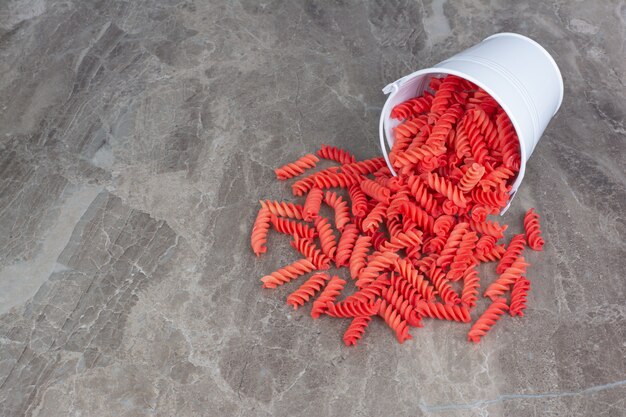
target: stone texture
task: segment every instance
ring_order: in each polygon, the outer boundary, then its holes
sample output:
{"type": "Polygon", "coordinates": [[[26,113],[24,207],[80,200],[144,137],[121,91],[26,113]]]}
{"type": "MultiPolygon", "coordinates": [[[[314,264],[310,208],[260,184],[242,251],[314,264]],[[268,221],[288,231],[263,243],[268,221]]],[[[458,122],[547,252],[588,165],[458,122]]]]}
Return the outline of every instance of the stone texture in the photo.
{"type": "Polygon", "coordinates": [[[0,327],[0,416],[99,416],[190,415],[286,416],[309,415],[477,416],[494,415],[541,416],[626,415],[626,270],[625,79],[626,6],[620,1],[506,1],[502,0],[333,2],[313,1],[98,1],[10,0],[0,3],[0,327]],[[523,320],[507,318],[477,347],[465,341],[466,326],[431,321],[404,345],[398,345],[383,324],[375,321],[360,347],[348,349],[341,344],[344,321],[309,319],[306,309],[293,312],[283,303],[289,289],[261,291],[258,277],[295,258],[286,242],[271,236],[272,253],[258,260],[248,250],[248,233],[260,198],[286,198],[289,187],[273,180],[273,168],[325,143],[348,147],[361,158],[377,156],[377,122],[384,99],[381,87],[417,68],[428,66],[500,30],[531,35],[553,53],[562,70],[566,87],[564,104],[531,158],[524,183],[505,219],[519,232],[523,210],[534,205],[544,216],[546,252],[529,254],[533,290],[527,315],[523,320]]]}

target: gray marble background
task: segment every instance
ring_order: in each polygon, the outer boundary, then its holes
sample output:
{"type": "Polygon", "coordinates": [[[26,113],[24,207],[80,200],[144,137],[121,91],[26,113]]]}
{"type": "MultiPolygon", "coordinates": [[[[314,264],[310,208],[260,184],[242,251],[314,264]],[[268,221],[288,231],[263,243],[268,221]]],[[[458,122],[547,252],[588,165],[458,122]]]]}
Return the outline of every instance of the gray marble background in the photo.
{"type": "Polygon", "coordinates": [[[1,0],[0,9],[0,415],[5,416],[258,416],[624,416],[626,407],[625,80],[626,5],[623,0],[545,1],[289,1],[1,0]],[[262,292],[258,278],[295,258],[284,239],[270,237],[271,254],[257,260],[249,251],[248,234],[260,199],[289,197],[288,185],[274,181],[272,169],[326,143],[349,147],[361,158],[377,156],[377,119],[385,98],[379,89],[401,76],[430,65],[500,30],[524,33],[546,46],[560,65],[565,81],[565,101],[529,163],[525,182],[504,220],[518,233],[523,211],[534,205],[543,215],[546,251],[528,255],[533,289],[525,319],[506,318],[477,346],[465,341],[467,326],[431,321],[400,346],[382,322],[374,322],[359,348],[345,348],[340,340],[346,321],[309,319],[306,309],[292,312],[283,301],[290,288],[262,292]]]}

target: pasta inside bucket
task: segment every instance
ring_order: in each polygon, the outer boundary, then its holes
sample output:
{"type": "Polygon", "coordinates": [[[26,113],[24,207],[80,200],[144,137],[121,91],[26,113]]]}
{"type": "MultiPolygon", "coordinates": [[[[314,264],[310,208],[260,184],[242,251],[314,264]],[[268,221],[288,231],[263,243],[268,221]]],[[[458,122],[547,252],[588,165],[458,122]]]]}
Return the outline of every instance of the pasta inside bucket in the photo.
{"type": "Polygon", "coordinates": [[[496,101],[508,116],[516,132],[520,147],[520,168],[510,190],[511,201],[523,179],[527,162],[547,125],[560,106],[563,96],[563,81],[558,67],[553,59],[545,49],[531,39],[517,34],[504,33],[490,36],[482,42],[438,64],[434,67],[420,70],[402,78],[384,88],[383,92],[389,95],[381,114],[379,129],[381,149],[392,174],[396,173],[389,159],[387,147],[392,148],[394,141],[393,130],[402,122],[391,117],[391,111],[396,106],[427,91],[430,79],[454,75],[469,81],[482,89],[496,101]]]}

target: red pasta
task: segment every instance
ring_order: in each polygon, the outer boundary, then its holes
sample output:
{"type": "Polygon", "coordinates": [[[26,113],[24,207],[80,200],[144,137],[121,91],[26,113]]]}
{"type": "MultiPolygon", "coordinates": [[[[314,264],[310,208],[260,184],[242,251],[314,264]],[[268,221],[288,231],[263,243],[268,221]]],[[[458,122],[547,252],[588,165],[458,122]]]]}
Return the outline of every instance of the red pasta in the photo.
{"type": "Polygon", "coordinates": [[[262,207],[259,211],[256,218],[252,231],[251,236],[251,245],[254,253],[259,256],[267,251],[265,244],[267,240],[267,234],[270,226],[271,212],[268,208],[262,207]]]}
{"type": "Polygon", "coordinates": [[[466,307],[452,304],[444,304],[436,302],[427,302],[423,300],[418,302],[417,310],[420,314],[426,317],[436,318],[441,320],[445,320],[463,322],[470,322],[470,316],[469,311],[466,307]]]}
{"type": "Polygon", "coordinates": [[[339,231],[342,231],[346,224],[350,222],[350,217],[348,203],[340,196],[333,192],[326,192],[324,200],[327,205],[334,209],[335,215],[335,225],[339,231]]]}
{"type": "Polygon", "coordinates": [[[477,344],[480,340],[491,328],[509,308],[505,298],[496,298],[486,310],[477,320],[472,326],[468,334],[468,340],[477,344]]]}
{"type": "Polygon", "coordinates": [[[337,303],[327,302],[326,314],[332,317],[339,318],[343,318],[365,316],[370,316],[378,313],[381,301],[379,298],[378,301],[369,303],[353,302],[343,302],[337,303]]]}
{"type": "Polygon", "coordinates": [[[374,181],[367,179],[361,180],[360,186],[362,190],[365,194],[378,201],[388,204],[390,199],[391,191],[387,188],[380,185],[374,181]]]}
{"type": "Polygon", "coordinates": [[[466,193],[476,186],[483,176],[485,172],[485,168],[481,165],[477,163],[472,163],[469,167],[463,176],[460,180],[458,186],[460,191],[466,193]]]}
{"type": "Polygon", "coordinates": [[[380,305],[379,316],[383,318],[390,328],[394,330],[397,339],[401,344],[405,341],[412,338],[408,331],[408,323],[403,319],[401,315],[396,309],[393,305],[389,304],[383,300],[380,305]]]}
{"type": "Polygon", "coordinates": [[[319,159],[315,155],[311,154],[307,154],[295,161],[287,164],[279,168],[275,169],[275,174],[279,180],[284,180],[292,178],[300,175],[308,169],[315,167],[319,159]]]}
{"type": "Polygon", "coordinates": [[[287,297],[287,303],[297,309],[305,304],[312,297],[323,288],[325,284],[330,278],[328,274],[322,273],[317,273],[313,275],[295,291],[287,297]]]}
{"type": "Polygon", "coordinates": [[[342,149],[328,145],[322,144],[321,149],[316,152],[320,158],[331,160],[339,163],[343,165],[346,164],[353,163],[357,160],[353,155],[346,151],[342,149]]]}
{"type": "Polygon", "coordinates": [[[357,227],[351,223],[344,228],[338,243],[335,257],[335,261],[338,268],[349,264],[349,262],[355,243],[359,234],[357,227]]]}
{"type": "Polygon", "coordinates": [[[343,280],[336,276],[334,276],[326,285],[325,287],[318,297],[314,302],[311,311],[311,316],[315,319],[319,318],[322,314],[326,312],[328,308],[328,302],[333,303],[338,295],[340,294],[344,287],[347,282],[343,280]]]}
{"type": "Polygon", "coordinates": [[[274,272],[261,278],[263,284],[263,288],[275,288],[303,275],[315,269],[315,265],[307,259],[301,259],[274,272]]]}
{"type": "Polygon", "coordinates": [[[308,226],[308,225],[284,218],[281,218],[271,214],[271,221],[273,228],[277,231],[281,233],[288,234],[292,236],[297,236],[301,238],[307,238],[311,239],[317,236],[316,230],[308,226]]]}
{"type": "Polygon", "coordinates": [[[350,274],[353,279],[357,279],[362,270],[365,268],[366,264],[367,255],[372,245],[371,241],[371,237],[366,235],[362,235],[357,238],[354,247],[352,251],[349,263],[350,274]]]}
{"type": "Polygon", "coordinates": [[[321,245],[322,251],[326,256],[332,260],[334,259],[337,246],[337,241],[331,226],[329,222],[326,218],[322,217],[318,217],[315,221],[315,225],[321,245]]]}
{"type": "Polygon", "coordinates": [[[352,204],[352,212],[353,216],[361,218],[365,217],[367,214],[367,199],[365,195],[358,184],[352,184],[348,189],[349,194],[352,204]]]}
{"type": "Polygon", "coordinates": [[[526,268],[529,264],[526,263],[524,257],[520,256],[497,278],[497,280],[490,284],[483,296],[493,299],[497,298],[509,290],[510,286],[516,282],[526,272],[526,268]]]}
{"type": "Polygon", "coordinates": [[[422,321],[431,318],[464,323],[470,322],[470,313],[477,305],[482,275],[490,275],[480,264],[498,261],[496,280],[488,279],[483,294],[493,302],[469,330],[468,340],[478,342],[507,308],[511,316],[523,316],[531,283],[524,277],[528,265],[521,255],[526,241],[532,249],[541,250],[544,244],[537,215],[532,208],[524,217],[525,235],[515,235],[506,246],[501,243],[508,226],[487,218],[499,214],[509,203],[511,190],[521,165],[519,141],[514,126],[500,105],[482,89],[456,75],[428,79],[430,91],[401,103],[391,111],[391,116],[401,121],[393,130],[394,143],[388,158],[398,175],[394,176],[382,157],[358,160],[344,149],[323,145],[316,155],[309,154],[276,170],[277,178],[284,180],[299,176],[319,162],[318,156],[336,164],[291,182],[291,189],[298,202],[263,200],[250,237],[252,249],[257,256],[267,251],[267,236],[270,225],[278,232],[294,237],[291,244],[304,258],[261,278],[264,288],[283,286],[310,271],[314,274],[287,297],[287,303],[297,309],[319,293],[311,309],[312,318],[326,316],[351,321],[342,338],[348,347],[358,343],[374,316],[380,316],[393,330],[399,342],[410,339],[409,327],[422,327],[422,321]],[[338,276],[331,278],[321,271],[329,268],[333,259],[340,274],[348,269],[357,289],[338,276]],[[334,211],[334,222],[320,214],[322,201],[334,211]]]}
{"type": "Polygon", "coordinates": [[[308,222],[315,220],[317,218],[324,196],[324,192],[318,188],[313,188],[308,194],[304,204],[302,212],[303,214],[303,219],[308,222]]]}
{"type": "Polygon", "coordinates": [[[524,219],[524,228],[525,228],[528,245],[531,249],[538,251],[542,251],[544,244],[544,240],[541,236],[541,231],[539,223],[539,216],[533,207],[526,212],[524,219]]]}
{"type": "Polygon", "coordinates": [[[302,239],[296,236],[291,243],[293,247],[303,255],[314,264],[317,269],[325,270],[330,268],[330,259],[308,239],[302,239]]]}
{"type": "Polygon", "coordinates": [[[513,237],[510,242],[498,264],[496,270],[497,274],[502,274],[506,269],[510,267],[513,263],[521,254],[525,246],[525,242],[526,240],[524,234],[518,234],[513,237]]]}
{"type": "Polygon", "coordinates": [[[358,340],[360,340],[365,332],[372,317],[364,316],[354,318],[344,334],[343,339],[346,346],[353,346],[357,344],[358,340]]]}
{"type": "Polygon", "coordinates": [[[281,202],[267,200],[265,201],[260,201],[261,207],[269,210],[271,214],[282,217],[285,217],[294,219],[299,220],[303,219],[303,206],[291,203],[281,202]]]}

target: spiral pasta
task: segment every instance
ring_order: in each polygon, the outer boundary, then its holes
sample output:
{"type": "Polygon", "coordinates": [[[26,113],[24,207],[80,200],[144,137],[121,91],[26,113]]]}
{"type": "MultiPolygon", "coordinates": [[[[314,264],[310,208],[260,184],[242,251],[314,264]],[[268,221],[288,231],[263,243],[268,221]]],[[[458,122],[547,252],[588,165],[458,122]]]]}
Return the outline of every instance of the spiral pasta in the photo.
{"type": "Polygon", "coordinates": [[[436,173],[427,173],[426,181],[429,187],[445,196],[450,200],[454,202],[458,207],[466,207],[467,201],[465,197],[462,193],[457,186],[454,185],[443,177],[439,177],[436,173]]]}
{"type": "Polygon", "coordinates": [[[510,267],[515,260],[520,256],[525,246],[525,242],[526,240],[524,234],[518,234],[513,237],[510,242],[498,264],[496,270],[497,274],[502,274],[506,269],[510,267]]]}
{"type": "Polygon", "coordinates": [[[311,239],[317,236],[316,230],[312,228],[305,224],[284,218],[278,217],[272,214],[271,217],[271,224],[275,230],[281,233],[299,237],[302,238],[309,238],[311,239]]]}
{"type": "Polygon", "coordinates": [[[393,305],[400,315],[402,319],[406,321],[409,326],[422,327],[421,318],[409,301],[407,300],[398,292],[392,287],[388,287],[382,290],[382,297],[389,305],[393,305]]]}
{"type": "Polygon", "coordinates": [[[262,207],[259,211],[256,218],[251,234],[251,244],[253,251],[257,257],[266,252],[267,248],[265,244],[267,240],[267,234],[270,226],[271,212],[268,208],[262,207]]]}
{"type": "Polygon", "coordinates": [[[286,180],[298,176],[302,174],[308,169],[315,167],[319,159],[315,155],[311,154],[307,154],[295,161],[287,164],[279,168],[275,169],[275,174],[279,180],[286,180]]]}
{"type": "Polygon", "coordinates": [[[270,211],[270,213],[277,216],[290,218],[298,220],[302,220],[304,218],[302,216],[303,206],[291,203],[266,200],[267,201],[260,201],[262,208],[265,208],[270,211]]]}
{"type": "Polygon", "coordinates": [[[380,157],[370,159],[343,165],[341,168],[343,172],[354,176],[371,174],[386,165],[385,158],[380,157]]]}
{"type": "Polygon", "coordinates": [[[337,276],[333,276],[329,282],[326,285],[318,297],[313,303],[311,311],[311,317],[315,319],[319,318],[322,314],[326,312],[328,308],[328,302],[333,303],[338,295],[340,294],[344,287],[347,282],[337,276]]]}
{"type": "Polygon", "coordinates": [[[473,188],[477,185],[485,173],[485,168],[481,165],[477,163],[472,163],[469,167],[463,176],[460,180],[458,186],[459,190],[465,193],[469,192],[473,188]]]}
{"type": "Polygon", "coordinates": [[[382,295],[383,290],[391,285],[391,283],[387,277],[387,274],[381,274],[369,285],[359,290],[348,297],[344,301],[349,302],[372,303],[378,298],[382,295]]]}
{"type": "Polygon", "coordinates": [[[361,316],[359,317],[355,317],[351,322],[351,323],[344,333],[343,340],[346,346],[354,346],[361,339],[367,328],[372,317],[366,316],[361,316]]]}
{"type": "Polygon", "coordinates": [[[384,271],[390,268],[396,261],[400,257],[396,254],[391,252],[376,253],[373,258],[362,271],[361,271],[355,284],[357,287],[361,289],[369,285],[384,271]]]}
{"type": "Polygon", "coordinates": [[[394,330],[397,339],[401,344],[405,341],[412,338],[408,331],[408,323],[403,319],[401,315],[396,309],[393,305],[389,304],[383,300],[380,304],[380,308],[378,313],[380,317],[382,317],[389,327],[394,330]]]}
{"type": "Polygon", "coordinates": [[[287,297],[287,303],[297,309],[302,306],[324,287],[325,283],[331,278],[327,273],[317,273],[312,275],[309,279],[287,297]]]}
{"type": "Polygon", "coordinates": [[[363,192],[358,184],[352,184],[348,189],[349,194],[351,201],[352,206],[351,207],[353,216],[361,218],[365,217],[367,213],[367,198],[363,192]]]}
{"type": "Polygon", "coordinates": [[[335,215],[335,225],[339,231],[343,231],[344,227],[350,222],[350,217],[348,203],[340,196],[333,192],[326,192],[324,200],[327,205],[334,209],[335,215]]]}
{"type": "Polygon", "coordinates": [[[302,214],[305,221],[309,222],[315,220],[318,216],[321,205],[324,198],[324,191],[318,188],[313,188],[308,194],[303,207],[302,214]]]}
{"type": "Polygon", "coordinates": [[[353,248],[350,259],[349,264],[350,274],[353,279],[357,279],[362,270],[365,268],[366,264],[367,255],[372,245],[372,241],[370,236],[364,235],[360,235],[357,239],[353,248]]]}
{"type": "Polygon", "coordinates": [[[484,296],[492,299],[492,300],[497,298],[509,290],[510,286],[516,282],[520,277],[526,273],[526,268],[529,264],[526,263],[524,257],[520,256],[512,263],[512,265],[505,270],[493,283],[489,285],[484,294],[484,296]]]}
{"type": "Polygon", "coordinates": [[[364,179],[360,184],[361,190],[367,195],[381,203],[389,204],[391,193],[389,189],[380,185],[374,181],[368,179],[364,179]]]}
{"type": "Polygon", "coordinates": [[[343,302],[337,303],[327,302],[326,314],[332,317],[339,318],[344,318],[376,315],[380,307],[381,300],[379,298],[377,301],[369,303],[353,302],[343,302]]]}
{"type": "Polygon", "coordinates": [[[315,221],[315,226],[318,233],[318,238],[319,238],[322,251],[326,256],[332,260],[334,259],[337,247],[337,243],[335,235],[329,222],[326,218],[322,217],[318,217],[315,221]]]}
{"type": "Polygon", "coordinates": [[[314,264],[316,269],[326,270],[330,268],[330,259],[308,239],[302,239],[296,236],[291,243],[292,247],[298,251],[314,264]]]}
{"type": "Polygon", "coordinates": [[[315,265],[307,259],[301,259],[297,261],[261,278],[263,284],[263,288],[275,288],[303,275],[315,269],[315,265]]]}
{"type": "Polygon", "coordinates": [[[498,277],[481,291],[493,303],[469,331],[468,340],[478,342],[507,306],[512,316],[524,314],[530,284],[524,275],[528,265],[521,255],[526,241],[531,248],[540,249],[544,245],[536,213],[531,209],[524,218],[525,234],[514,236],[507,246],[498,243],[508,226],[487,219],[488,215],[499,214],[510,201],[510,193],[521,164],[519,140],[507,114],[487,92],[460,77],[447,76],[429,79],[429,92],[393,107],[391,115],[401,121],[393,129],[394,140],[389,159],[397,175],[393,175],[381,156],[359,161],[344,149],[323,145],[315,155],[309,154],[274,171],[280,180],[292,179],[291,190],[301,204],[264,200],[255,220],[250,239],[252,250],[257,256],[267,251],[267,235],[270,227],[293,238],[291,244],[304,258],[261,278],[264,288],[275,288],[306,274],[314,272],[298,289],[287,296],[287,303],[295,309],[313,300],[311,314],[315,319],[321,315],[352,320],[344,335],[344,344],[353,345],[360,340],[374,316],[380,316],[394,331],[400,343],[410,338],[408,327],[421,327],[423,317],[429,317],[467,323],[478,301],[481,264],[496,261],[498,277]],[[347,267],[357,289],[346,288],[346,282],[338,276],[331,278],[321,271],[329,268],[332,260],[339,269],[347,267]],[[319,158],[335,162],[332,166],[304,176],[305,171],[319,164],[319,158]],[[322,201],[332,209],[334,221],[322,215],[322,201]],[[503,296],[510,291],[511,301],[502,308],[503,296]],[[346,188],[346,193],[336,192],[329,188],[346,188]]]}
{"type": "Polygon", "coordinates": [[[395,264],[395,268],[401,277],[414,287],[425,300],[432,300],[436,291],[432,284],[427,280],[416,270],[411,262],[405,259],[398,259],[395,264]]]}
{"type": "Polygon", "coordinates": [[[342,149],[332,146],[322,144],[321,149],[317,151],[318,156],[321,158],[334,161],[339,163],[343,165],[356,162],[356,158],[348,152],[342,149]]]}
{"type": "Polygon", "coordinates": [[[461,295],[461,304],[471,308],[476,305],[476,301],[478,297],[478,290],[480,287],[480,279],[477,271],[473,268],[469,268],[464,272],[463,279],[463,287],[461,295]]]}
{"type": "Polygon", "coordinates": [[[417,310],[422,316],[444,320],[462,322],[470,322],[470,317],[469,310],[464,306],[448,304],[444,304],[437,302],[428,302],[420,299],[416,308],[417,310]]]}
{"type": "Polygon", "coordinates": [[[539,221],[539,216],[533,207],[526,212],[524,219],[524,229],[525,227],[527,241],[530,248],[536,251],[542,251],[544,246],[545,242],[541,235],[541,231],[539,221]]]}
{"type": "Polygon", "coordinates": [[[530,281],[522,276],[515,283],[511,292],[511,299],[509,307],[509,312],[511,316],[518,316],[523,317],[526,306],[528,292],[530,289],[530,281]]]}
{"type": "Polygon", "coordinates": [[[492,327],[508,309],[506,299],[502,298],[498,298],[493,301],[482,315],[475,322],[468,333],[468,340],[477,344],[480,340],[492,327]]]}
{"type": "Polygon", "coordinates": [[[335,257],[335,261],[338,268],[349,264],[349,262],[355,243],[359,234],[357,227],[351,223],[344,227],[343,231],[338,242],[335,257]]]}

